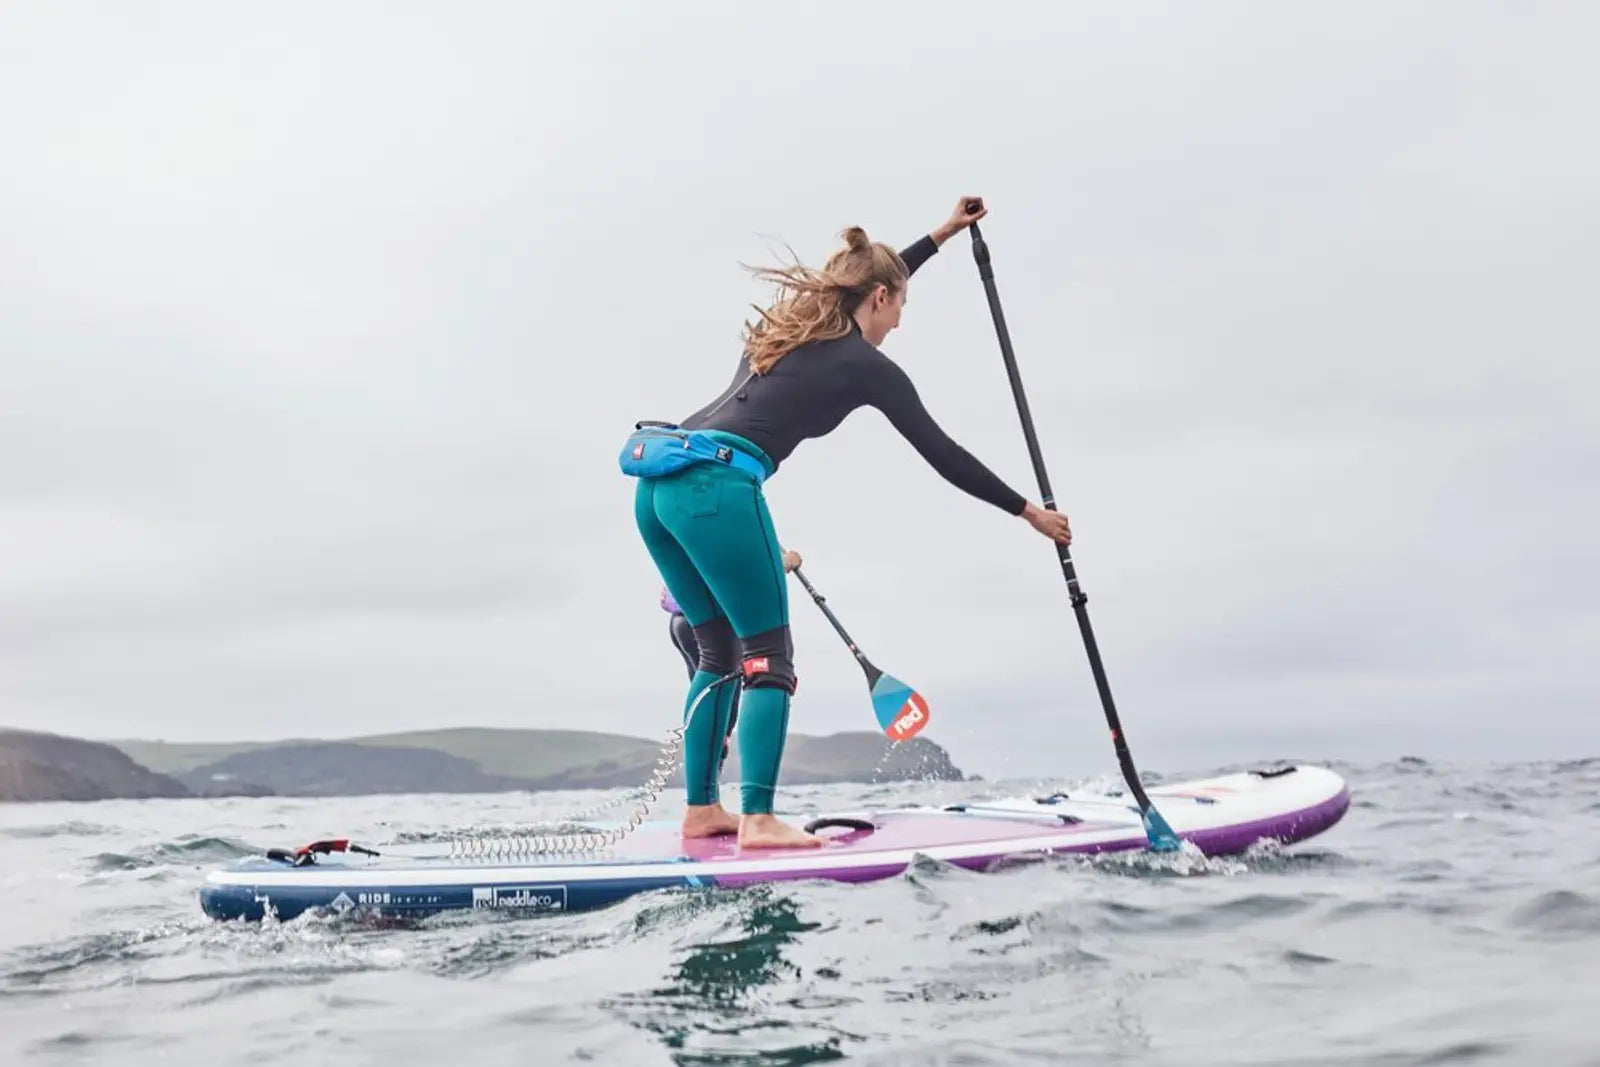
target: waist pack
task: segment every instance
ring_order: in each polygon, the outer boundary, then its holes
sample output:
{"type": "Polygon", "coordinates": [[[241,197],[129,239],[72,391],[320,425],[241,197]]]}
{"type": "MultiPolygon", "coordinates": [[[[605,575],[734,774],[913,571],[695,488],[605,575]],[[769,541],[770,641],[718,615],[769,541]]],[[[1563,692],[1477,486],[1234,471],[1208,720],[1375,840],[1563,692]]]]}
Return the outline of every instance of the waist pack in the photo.
{"type": "Polygon", "coordinates": [[[641,478],[656,478],[674,473],[696,463],[709,462],[731,466],[749,473],[759,484],[765,480],[766,470],[760,461],[699,431],[688,430],[671,423],[642,421],[635,424],[635,430],[628,438],[619,456],[619,467],[625,475],[641,478]]]}

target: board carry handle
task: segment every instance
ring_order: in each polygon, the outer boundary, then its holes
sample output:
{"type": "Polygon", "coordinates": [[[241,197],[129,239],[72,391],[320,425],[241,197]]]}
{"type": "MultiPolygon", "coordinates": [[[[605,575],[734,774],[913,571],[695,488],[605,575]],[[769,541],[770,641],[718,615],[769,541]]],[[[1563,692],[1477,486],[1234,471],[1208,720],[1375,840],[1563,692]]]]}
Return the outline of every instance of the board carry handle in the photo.
{"type": "Polygon", "coordinates": [[[847,817],[831,816],[826,816],[812,820],[804,825],[804,830],[808,833],[814,833],[820,829],[835,827],[865,832],[874,832],[878,827],[871,821],[847,817]]]}

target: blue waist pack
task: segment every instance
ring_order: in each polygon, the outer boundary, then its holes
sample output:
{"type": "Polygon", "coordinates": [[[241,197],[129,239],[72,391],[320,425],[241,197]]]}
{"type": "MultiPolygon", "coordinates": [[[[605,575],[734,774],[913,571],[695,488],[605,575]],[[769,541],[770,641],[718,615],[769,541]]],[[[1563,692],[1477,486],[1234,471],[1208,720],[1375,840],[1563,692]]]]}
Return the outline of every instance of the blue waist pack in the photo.
{"type": "Polygon", "coordinates": [[[696,463],[707,462],[731,466],[749,473],[759,484],[765,480],[766,470],[762,463],[753,457],[698,431],[687,430],[671,423],[640,421],[627,440],[619,456],[619,467],[625,475],[641,478],[654,478],[674,473],[696,463]]]}

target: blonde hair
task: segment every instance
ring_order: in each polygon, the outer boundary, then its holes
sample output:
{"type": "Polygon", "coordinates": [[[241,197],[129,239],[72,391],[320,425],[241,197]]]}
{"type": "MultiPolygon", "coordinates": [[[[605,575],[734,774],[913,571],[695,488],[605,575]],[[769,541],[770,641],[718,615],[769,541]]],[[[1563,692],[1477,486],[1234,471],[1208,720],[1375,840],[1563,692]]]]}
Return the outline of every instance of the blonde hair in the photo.
{"type": "Polygon", "coordinates": [[[842,337],[851,331],[854,310],[880,283],[896,294],[903,288],[910,273],[898,253],[887,245],[871,242],[862,227],[850,227],[841,234],[846,246],[833,253],[819,271],[796,262],[784,268],[747,268],[757,277],[776,283],[779,294],[767,309],[756,308],[761,319],[753,325],[747,323],[743,335],[746,357],[753,374],[766,374],[780,358],[805,343],[842,337]]]}

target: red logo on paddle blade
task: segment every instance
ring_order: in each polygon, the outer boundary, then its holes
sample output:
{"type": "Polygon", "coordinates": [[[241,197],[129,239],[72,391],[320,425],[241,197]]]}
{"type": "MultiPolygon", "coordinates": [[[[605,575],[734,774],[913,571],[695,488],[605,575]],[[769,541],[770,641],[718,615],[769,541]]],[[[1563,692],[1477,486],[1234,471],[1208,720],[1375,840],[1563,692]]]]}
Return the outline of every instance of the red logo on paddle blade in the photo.
{"type": "Polygon", "coordinates": [[[902,741],[914,736],[926,726],[929,719],[929,710],[924,698],[919,693],[912,693],[896,715],[886,732],[891,737],[898,741],[902,741]]]}

